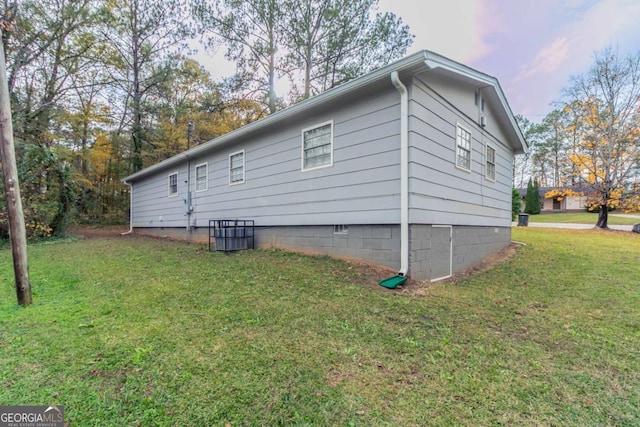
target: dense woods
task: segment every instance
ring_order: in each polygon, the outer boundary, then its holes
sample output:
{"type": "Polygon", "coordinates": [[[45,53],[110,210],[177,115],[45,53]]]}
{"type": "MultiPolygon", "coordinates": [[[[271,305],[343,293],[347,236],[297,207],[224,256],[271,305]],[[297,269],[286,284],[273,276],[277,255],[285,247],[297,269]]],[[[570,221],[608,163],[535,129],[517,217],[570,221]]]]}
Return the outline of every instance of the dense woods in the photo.
{"type": "MultiPolygon", "coordinates": [[[[2,13],[2,41],[6,52],[7,76],[14,124],[15,142],[27,233],[31,239],[64,234],[70,221],[113,223],[128,220],[129,189],[120,181],[125,176],[183,151],[187,143],[187,127],[192,123],[191,144],[204,142],[279,110],[294,102],[319,93],[403,56],[414,38],[396,15],[377,12],[377,0],[310,0],[306,2],[263,0],[162,1],[144,0],[29,0],[6,3],[2,13]],[[237,72],[217,82],[204,67],[192,58],[197,44],[204,44],[208,50],[224,49],[227,58],[235,63],[237,72]],[[277,80],[285,80],[285,92],[278,93],[277,80]]],[[[4,189],[0,194],[0,237],[8,236],[4,189]]]]}

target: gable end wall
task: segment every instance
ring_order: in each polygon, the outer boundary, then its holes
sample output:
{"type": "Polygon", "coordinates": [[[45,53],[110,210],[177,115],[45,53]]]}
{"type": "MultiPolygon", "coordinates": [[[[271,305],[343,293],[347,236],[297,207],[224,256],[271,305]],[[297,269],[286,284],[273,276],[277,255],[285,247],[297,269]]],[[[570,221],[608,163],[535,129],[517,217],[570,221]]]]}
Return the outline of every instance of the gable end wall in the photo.
{"type": "MultiPolygon", "coordinates": [[[[469,85],[459,84],[453,85],[436,78],[432,81],[429,74],[420,78],[416,77],[411,87],[409,128],[410,154],[410,223],[485,226],[509,226],[511,222],[511,191],[513,154],[499,128],[487,126],[483,128],[478,125],[479,109],[474,104],[475,88],[469,85]],[[456,127],[459,123],[472,134],[471,172],[456,168],[456,127]],[[496,181],[485,178],[486,148],[487,144],[496,150],[496,181]]],[[[488,122],[492,122],[491,106],[486,103],[484,114],[488,122]]]]}

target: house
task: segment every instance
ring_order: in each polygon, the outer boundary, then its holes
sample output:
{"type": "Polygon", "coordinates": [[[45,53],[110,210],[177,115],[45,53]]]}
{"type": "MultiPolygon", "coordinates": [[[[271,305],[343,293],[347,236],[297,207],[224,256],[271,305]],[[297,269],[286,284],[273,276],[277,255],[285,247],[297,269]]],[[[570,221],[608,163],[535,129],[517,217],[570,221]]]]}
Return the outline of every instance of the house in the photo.
{"type": "Polygon", "coordinates": [[[435,281],[467,268],[511,243],[511,185],[513,157],[528,148],[496,78],[431,52],[421,51],[175,156],[123,179],[131,191],[131,231],[138,233],[169,236],[207,242],[209,219],[254,219],[256,247],[275,247],[359,259],[399,269],[399,275],[435,281]]]}
{"type": "MultiPolygon", "coordinates": [[[[590,195],[594,191],[588,187],[573,186],[571,187],[539,187],[540,213],[569,212],[582,212],[588,209],[586,205],[590,195]]],[[[527,188],[520,188],[519,190],[522,200],[521,211],[525,212],[527,188]]]]}

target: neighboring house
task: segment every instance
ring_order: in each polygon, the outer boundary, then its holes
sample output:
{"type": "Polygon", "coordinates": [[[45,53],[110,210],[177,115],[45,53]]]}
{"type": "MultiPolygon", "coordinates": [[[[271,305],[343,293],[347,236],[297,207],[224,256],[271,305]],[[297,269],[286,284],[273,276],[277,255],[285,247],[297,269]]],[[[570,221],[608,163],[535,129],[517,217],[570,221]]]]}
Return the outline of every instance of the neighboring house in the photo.
{"type": "Polygon", "coordinates": [[[440,279],[467,268],[508,245],[511,238],[511,188],[513,156],[526,150],[526,144],[497,79],[429,51],[422,51],[259,120],[123,179],[131,188],[131,227],[135,232],[207,241],[209,219],[255,219],[257,247],[276,247],[364,260],[400,269],[398,274],[420,279],[440,279]]]}
{"type": "MultiPolygon", "coordinates": [[[[566,212],[580,212],[585,211],[588,197],[592,190],[586,187],[572,186],[574,187],[540,187],[538,192],[541,205],[540,208],[541,213],[566,212]],[[552,197],[546,197],[550,192],[552,197]]],[[[522,198],[521,212],[525,210],[526,202],[527,188],[520,188],[519,191],[522,198]]]]}

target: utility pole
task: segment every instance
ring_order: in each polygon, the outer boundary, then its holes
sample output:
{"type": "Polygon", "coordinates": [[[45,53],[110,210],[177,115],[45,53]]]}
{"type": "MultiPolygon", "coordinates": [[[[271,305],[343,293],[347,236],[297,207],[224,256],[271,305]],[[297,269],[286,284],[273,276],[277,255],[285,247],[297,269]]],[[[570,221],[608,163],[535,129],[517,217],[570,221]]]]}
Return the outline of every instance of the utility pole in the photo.
{"type": "MultiPolygon", "coordinates": [[[[16,288],[18,304],[25,306],[32,304],[32,297],[28,269],[26,233],[14,146],[11,107],[6,72],[4,46],[0,36],[0,153],[2,166],[4,186],[8,217],[10,239],[12,250],[16,288]]],[[[3,30],[0,30],[1,37],[3,30]]]]}

